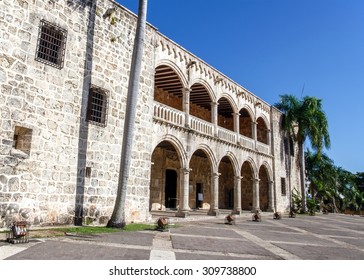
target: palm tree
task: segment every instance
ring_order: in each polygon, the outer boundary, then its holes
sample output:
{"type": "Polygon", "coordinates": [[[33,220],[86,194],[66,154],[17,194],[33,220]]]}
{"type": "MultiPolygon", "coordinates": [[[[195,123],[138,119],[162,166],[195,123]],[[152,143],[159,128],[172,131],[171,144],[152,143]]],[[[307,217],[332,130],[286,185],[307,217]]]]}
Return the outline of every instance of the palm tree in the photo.
{"type": "Polygon", "coordinates": [[[147,0],[139,0],[139,5],[137,26],[132,57],[130,74],[128,88],[127,99],[127,103],[124,123],[123,138],[121,156],[118,186],[117,195],[113,212],[111,217],[106,227],[113,227],[122,228],[126,225],[125,218],[125,205],[126,199],[130,165],[131,163],[131,155],[133,139],[135,118],[140,76],[145,34],[147,6],[147,0]]]}
{"type": "Polygon", "coordinates": [[[312,197],[320,201],[322,205],[327,202],[332,201],[333,209],[337,210],[336,203],[336,199],[339,198],[337,179],[338,175],[337,168],[332,160],[325,154],[320,155],[317,153],[313,153],[309,150],[305,153],[306,171],[308,180],[311,182],[310,187],[310,193],[312,197]]]}
{"type": "Polygon", "coordinates": [[[330,147],[330,139],[328,131],[328,124],[326,116],[322,108],[321,100],[314,97],[304,97],[301,101],[292,95],[282,95],[279,103],[275,104],[276,107],[284,113],[283,123],[282,124],[285,131],[291,135],[294,140],[298,145],[299,149],[300,171],[300,175],[302,198],[302,211],[307,212],[305,189],[305,168],[304,145],[307,138],[310,141],[311,147],[321,155],[323,147],[328,148],[330,147]]]}

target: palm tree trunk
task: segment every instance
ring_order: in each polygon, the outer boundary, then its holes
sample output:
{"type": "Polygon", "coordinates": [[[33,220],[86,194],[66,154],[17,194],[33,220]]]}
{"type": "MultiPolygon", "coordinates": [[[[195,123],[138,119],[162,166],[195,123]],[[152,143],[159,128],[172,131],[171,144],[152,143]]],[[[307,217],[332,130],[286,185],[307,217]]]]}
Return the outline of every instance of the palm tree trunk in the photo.
{"type": "Polygon", "coordinates": [[[127,103],[125,115],[121,156],[118,186],[117,195],[113,212],[111,218],[108,222],[107,227],[116,227],[120,228],[124,227],[126,223],[125,214],[125,205],[126,199],[130,165],[131,163],[131,156],[134,130],[135,118],[138,93],[144,44],[147,7],[147,0],[139,0],[139,5],[137,26],[132,57],[130,74],[128,88],[127,99],[127,103]]]}
{"type": "Polygon", "coordinates": [[[304,143],[300,143],[302,144],[299,144],[300,164],[300,174],[301,186],[302,204],[302,212],[306,213],[307,211],[306,193],[305,190],[305,162],[304,147],[304,143]]]}

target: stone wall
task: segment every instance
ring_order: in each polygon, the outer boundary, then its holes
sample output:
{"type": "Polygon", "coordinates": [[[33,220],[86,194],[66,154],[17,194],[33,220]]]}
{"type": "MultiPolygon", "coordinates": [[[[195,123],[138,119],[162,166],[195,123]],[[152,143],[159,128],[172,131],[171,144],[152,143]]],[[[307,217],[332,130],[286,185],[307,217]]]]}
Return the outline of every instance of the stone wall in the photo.
{"type": "MultiPolygon", "coordinates": [[[[0,47],[0,82],[1,86],[0,105],[1,112],[0,175],[0,227],[7,225],[13,220],[21,218],[37,225],[72,223],[78,216],[85,222],[104,223],[111,214],[114,204],[117,185],[128,79],[137,17],[111,1],[95,1],[97,6],[89,6],[87,1],[75,1],[5,0],[0,3],[1,42],[0,47]],[[40,20],[45,20],[66,30],[67,36],[64,65],[61,69],[56,68],[35,60],[40,20]],[[107,121],[105,126],[99,126],[85,121],[87,102],[90,85],[95,85],[106,90],[108,102],[107,121]],[[20,134],[18,127],[31,133],[30,147],[29,151],[14,146],[16,134],[20,134]],[[110,17],[104,17],[108,8],[115,8],[116,12],[110,17]]],[[[150,160],[151,145],[149,140],[151,133],[154,70],[152,38],[155,30],[148,26],[143,61],[143,76],[141,81],[136,120],[135,144],[129,181],[133,187],[128,189],[127,210],[128,220],[142,221],[148,219],[150,160]]]]}
{"type": "MultiPolygon", "coordinates": [[[[128,82],[136,24],[136,16],[115,2],[107,0],[90,1],[42,0],[1,0],[0,5],[0,116],[0,228],[9,225],[13,220],[24,219],[35,225],[69,224],[78,221],[85,223],[106,223],[112,212],[116,197],[128,82]],[[66,31],[64,61],[61,67],[55,67],[36,60],[40,28],[42,20],[66,31]],[[86,121],[90,87],[100,88],[107,98],[105,125],[86,121]]],[[[289,204],[289,194],[281,195],[280,178],[287,178],[287,189],[299,188],[299,177],[296,151],[292,161],[290,181],[287,177],[287,156],[284,152],[284,137],[279,126],[281,114],[277,111],[190,53],[160,34],[152,27],[147,25],[135,127],[127,200],[125,205],[127,222],[149,220],[151,209],[163,209],[163,192],[159,191],[164,184],[166,168],[177,171],[177,195],[181,188],[181,168],[190,168],[189,181],[189,204],[192,209],[196,206],[196,185],[202,183],[204,196],[203,207],[208,209],[212,200],[211,181],[213,174],[220,173],[220,200],[222,207],[229,207],[229,194],[234,184],[234,176],[242,175],[242,194],[243,208],[249,208],[252,201],[253,180],[259,178],[259,169],[263,166],[267,167],[266,181],[274,181],[273,199],[277,210],[286,210],[289,204]],[[231,99],[234,113],[245,107],[255,114],[254,121],[259,116],[269,119],[268,126],[272,134],[273,153],[261,151],[196,131],[172,125],[162,120],[153,120],[153,106],[154,100],[182,110],[182,98],[175,98],[154,87],[155,66],[167,61],[177,69],[184,88],[187,84],[186,63],[191,60],[199,61],[190,71],[190,83],[202,83],[212,93],[213,103],[223,97],[231,99]],[[164,140],[175,148],[175,152],[157,146],[164,140]],[[192,156],[198,150],[204,152],[206,157],[192,156]],[[215,84],[214,79],[218,76],[224,78],[221,83],[215,84]],[[251,165],[251,170],[242,168],[248,161],[251,165]]],[[[190,114],[212,122],[211,112],[191,104],[190,114]]],[[[250,119],[241,118],[240,131],[244,134],[252,134],[250,119]]],[[[218,124],[233,130],[233,118],[222,119],[219,115],[218,124]]],[[[262,203],[268,195],[262,191],[262,203]]]]}

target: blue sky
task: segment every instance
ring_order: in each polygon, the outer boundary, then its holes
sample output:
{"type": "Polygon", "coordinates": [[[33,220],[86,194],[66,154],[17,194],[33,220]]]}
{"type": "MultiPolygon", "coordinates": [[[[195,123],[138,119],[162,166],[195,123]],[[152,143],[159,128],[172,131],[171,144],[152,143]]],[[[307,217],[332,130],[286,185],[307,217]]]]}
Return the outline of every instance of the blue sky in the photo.
{"type": "MultiPolygon", "coordinates": [[[[364,172],[364,1],[360,0],[195,0],[148,0],[147,21],[157,27],[159,31],[270,104],[279,102],[279,95],[290,94],[300,97],[306,95],[323,99],[323,107],[328,118],[331,141],[331,149],[326,152],[336,165],[352,172],[364,172]]],[[[137,14],[138,0],[118,0],[119,3],[137,14]]]]}

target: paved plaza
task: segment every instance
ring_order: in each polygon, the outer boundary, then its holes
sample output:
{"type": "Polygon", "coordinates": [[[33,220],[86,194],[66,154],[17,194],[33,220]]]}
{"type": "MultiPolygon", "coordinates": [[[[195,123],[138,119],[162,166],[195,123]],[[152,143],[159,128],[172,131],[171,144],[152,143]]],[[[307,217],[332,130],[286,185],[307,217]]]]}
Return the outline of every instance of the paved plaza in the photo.
{"type": "Polygon", "coordinates": [[[225,224],[224,214],[217,217],[193,216],[180,223],[177,218],[170,220],[180,225],[165,232],[156,231],[126,232],[79,236],[68,236],[53,238],[33,239],[27,244],[9,244],[4,241],[0,241],[0,258],[12,260],[86,260],[90,259],[111,260],[218,260],[240,260],[301,260],[364,260],[364,217],[336,214],[309,216],[300,215],[295,218],[284,217],[279,220],[274,220],[272,214],[264,213],[262,222],[252,222],[250,213],[245,213],[238,217],[234,225],[225,224]]]}

